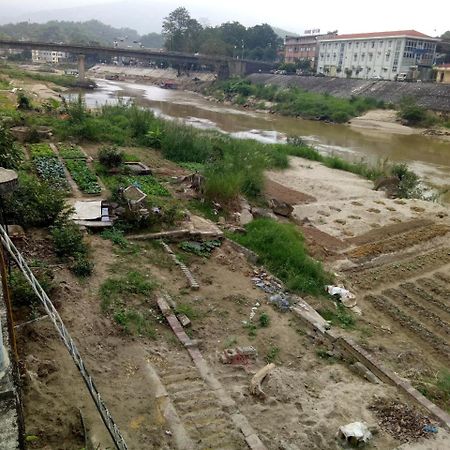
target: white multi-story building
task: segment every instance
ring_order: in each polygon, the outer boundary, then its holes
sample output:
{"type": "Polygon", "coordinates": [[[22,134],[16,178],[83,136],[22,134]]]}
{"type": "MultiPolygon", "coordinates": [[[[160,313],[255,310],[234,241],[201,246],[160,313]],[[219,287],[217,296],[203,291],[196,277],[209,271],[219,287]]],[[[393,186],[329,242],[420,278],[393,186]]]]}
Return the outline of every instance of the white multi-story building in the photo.
{"type": "Polygon", "coordinates": [[[67,59],[67,53],[58,51],[40,50],[32,50],[32,61],[35,63],[53,63],[55,64],[60,62],[63,60],[67,59]]]}
{"type": "Polygon", "coordinates": [[[399,73],[417,73],[422,69],[431,67],[435,59],[436,44],[439,40],[413,30],[401,31],[341,35],[320,41],[317,68],[317,73],[322,73],[328,76],[344,78],[355,78],[395,80],[399,73]]]}

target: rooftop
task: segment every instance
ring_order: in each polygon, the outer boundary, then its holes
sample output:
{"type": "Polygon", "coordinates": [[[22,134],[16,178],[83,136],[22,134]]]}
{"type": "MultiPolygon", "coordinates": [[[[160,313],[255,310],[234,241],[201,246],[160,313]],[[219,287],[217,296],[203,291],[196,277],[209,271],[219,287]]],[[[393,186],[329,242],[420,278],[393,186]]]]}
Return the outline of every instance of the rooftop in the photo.
{"type": "Polygon", "coordinates": [[[419,32],[415,30],[400,30],[398,31],[391,31],[377,32],[365,33],[349,34],[345,34],[339,35],[330,39],[335,40],[353,39],[376,38],[399,37],[405,37],[426,39],[439,40],[419,32]]]}

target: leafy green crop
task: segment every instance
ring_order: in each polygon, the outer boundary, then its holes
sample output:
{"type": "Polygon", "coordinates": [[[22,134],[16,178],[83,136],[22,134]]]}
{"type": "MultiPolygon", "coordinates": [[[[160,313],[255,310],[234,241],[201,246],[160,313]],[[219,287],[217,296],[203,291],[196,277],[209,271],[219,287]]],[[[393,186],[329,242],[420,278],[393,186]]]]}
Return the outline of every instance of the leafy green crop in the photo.
{"type": "Polygon", "coordinates": [[[65,161],[66,166],[75,182],[83,193],[92,194],[97,194],[101,192],[101,188],[99,184],[96,176],[89,168],[86,163],[86,161],[69,159],[65,161]]]}
{"type": "Polygon", "coordinates": [[[53,157],[37,156],[39,157],[34,157],[34,164],[36,172],[41,179],[48,182],[52,187],[63,190],[68,190],[69,186],[66,177],[63,166],[57,158],[53,157]]]}
{"type": "Polygon", "coordinates": [[[35,144],[31,144],[29,147],[31,155],[33,159],[40,157],[52,157],[56,158],[55,154],[49,145],[45,143],[37,143],[35,144]]]}
{"type": "Polygon", "coordinates": [[[84,153],[81,149],[81,148],[75,145],[67,144],[59,144],[58,147],[59,149],[59,153],[63,159],[86,159],[86,155],[84,153]]]}

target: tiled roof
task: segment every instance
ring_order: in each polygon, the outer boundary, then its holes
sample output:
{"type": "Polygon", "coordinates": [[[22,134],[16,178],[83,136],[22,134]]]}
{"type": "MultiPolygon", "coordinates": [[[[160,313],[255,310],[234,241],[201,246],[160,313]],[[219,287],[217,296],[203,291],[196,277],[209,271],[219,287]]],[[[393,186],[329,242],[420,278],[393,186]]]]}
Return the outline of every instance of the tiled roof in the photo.
{"type": "Polygon", "coordinates": [[[351,34],[347,34],[339,35],[331,39],[336,39],[340,40],[345,39],[371,38],[395,37],[404,36],[414,38],[419,38],[434,39],[434,38],[414,30],[401,30],[399,31],[393,31],[379,32],[367,33],[351,34]]]}

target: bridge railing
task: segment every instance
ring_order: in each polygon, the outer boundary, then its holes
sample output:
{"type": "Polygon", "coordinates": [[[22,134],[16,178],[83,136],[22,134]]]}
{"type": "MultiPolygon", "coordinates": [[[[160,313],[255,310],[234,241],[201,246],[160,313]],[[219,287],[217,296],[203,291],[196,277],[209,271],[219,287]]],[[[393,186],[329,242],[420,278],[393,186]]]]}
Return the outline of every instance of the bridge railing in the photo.
{"type": "Polygon", "coordinates": [[[1,242],[10,255],[14,260],[26,279],[41,302],[46,312],[56,328],[63,342],[76,365],[100,414],[102,419],[110,434],[115,445],[118,450],[128,450],[126,443],[118,427],[113,419],[96,386],[83,361],[75,344],[57,311],[46,293],[37,280],[21,254],[9,237],[4,227],[0,225],[0,236],[1,242]]]}

